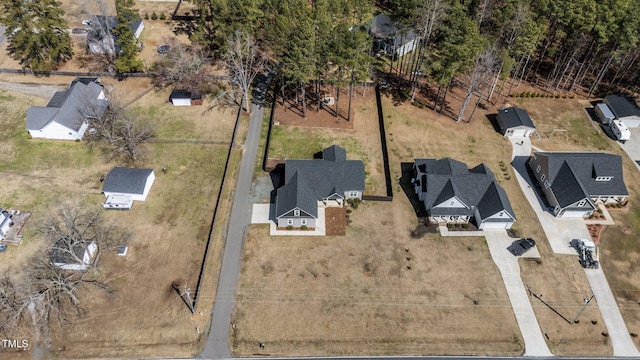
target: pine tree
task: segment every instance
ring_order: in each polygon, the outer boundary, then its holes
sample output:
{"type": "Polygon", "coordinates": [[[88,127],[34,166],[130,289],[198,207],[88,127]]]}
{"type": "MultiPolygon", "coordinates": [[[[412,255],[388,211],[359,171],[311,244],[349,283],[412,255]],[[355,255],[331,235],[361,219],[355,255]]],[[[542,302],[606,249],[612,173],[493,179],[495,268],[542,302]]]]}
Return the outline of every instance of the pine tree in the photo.
{"type": "Polygon", "coordinates": [[[131,24],[137,22],[140,18],[137,10],[133,8],[134,4],[133,0],[116,0],[117,23],[112,32],[116,38],[116,46],[120,49],[115,62],[115,68],[118,73],[126,73],[143,71],[143,61],[137,57],[138,52],[136,40],[134,32],[130,27],[131,24]]]}
{"type": "Polygon", "coordinates": [[[5,31],[9,42],[8,51],[11,57],[20,63],[23,69],[27,69],[37,72],[48,72],[56,69],[60,63],[70,60],[73,55],[72,43],[68,31],[68,25],[63,18],[64,12],[60,7],[60,3],[55,0],[39,0],[31,2],[26,2],[18,0],[2,0],[3,15],[0,21],[8,27],[5,31]]]}

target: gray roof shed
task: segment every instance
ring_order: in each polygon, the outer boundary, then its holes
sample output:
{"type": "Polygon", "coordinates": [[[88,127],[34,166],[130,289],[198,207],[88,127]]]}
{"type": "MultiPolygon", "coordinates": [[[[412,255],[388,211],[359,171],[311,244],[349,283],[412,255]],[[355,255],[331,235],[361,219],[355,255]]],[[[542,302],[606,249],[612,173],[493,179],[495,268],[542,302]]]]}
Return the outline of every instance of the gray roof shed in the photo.
{"type": "Polygon", "coordinates": [[[102,192],[107,193],[142,194],[144,194],[144,191],[147,180],[153,171],[153,169],[139,168],[114,167],[107,175],[104,181],[102,192]]]}

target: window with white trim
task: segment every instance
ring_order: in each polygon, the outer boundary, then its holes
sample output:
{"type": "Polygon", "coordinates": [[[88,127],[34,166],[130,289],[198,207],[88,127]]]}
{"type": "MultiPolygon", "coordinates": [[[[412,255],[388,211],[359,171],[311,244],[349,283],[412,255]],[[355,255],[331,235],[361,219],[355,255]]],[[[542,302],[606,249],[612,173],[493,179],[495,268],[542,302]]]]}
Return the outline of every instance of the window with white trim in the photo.
{"type": "Polygon", "coordinates": [[[541,167],[541,165],[538,165],[536,169],[537,174],[539,171],[540,173],[541,167]]]}
{"type": "Polygon", "coordinates": [[[544,181],[546,177],[545,173],[544,175],[543,173],[540,178],[541,181],[544,181]]]}
{"type": "Polygon", "coordinates": [[[301,219],[301,225],[307,225],[307,219],[301,219]]]}
{"type": "Polygon", "coordinates": [[[547,179],[545,182],[544,180],[544,185],[546,189],[550,187],[551,184],[550,183],[547,179]]]}
{"type": "Polygon", "coordinates": [[[287,219],[287,225],[293,225],[293,219],[287,219]]]}
{"type": "Polygon", "coordinates": [[[300,216],[300,210],[296,209],[295,211],[294,209],[294,216],[300,216]]]}
{"type": "Polygon", "coordinates": [[[349,197],[352,198],[358,197],[358,192],[356,191],[350,191],[349,193],[349,197]]]}
{"type": "Polygon", "coordinates": [[[580,201],[577,205],[579,207],[583,207],[585,206],[587,201],[585,200],[587,199],[584,199],[580,201]]]}

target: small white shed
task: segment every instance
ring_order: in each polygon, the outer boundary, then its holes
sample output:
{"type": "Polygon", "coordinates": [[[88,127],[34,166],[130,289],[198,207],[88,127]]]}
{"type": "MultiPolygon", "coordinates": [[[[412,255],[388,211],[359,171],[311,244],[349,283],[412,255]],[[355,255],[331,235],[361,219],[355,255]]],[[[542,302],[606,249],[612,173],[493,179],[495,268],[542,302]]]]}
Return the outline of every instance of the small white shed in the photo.
{"type": "Polygon", "coordinates": [[[148,195],[155,178],[153,169],[114,167],[107,175],[105,179],[102,191],[106,198],[105,202],[102,206],[106,209],[130,209],[134,201],[145,201],[148,195]]]}

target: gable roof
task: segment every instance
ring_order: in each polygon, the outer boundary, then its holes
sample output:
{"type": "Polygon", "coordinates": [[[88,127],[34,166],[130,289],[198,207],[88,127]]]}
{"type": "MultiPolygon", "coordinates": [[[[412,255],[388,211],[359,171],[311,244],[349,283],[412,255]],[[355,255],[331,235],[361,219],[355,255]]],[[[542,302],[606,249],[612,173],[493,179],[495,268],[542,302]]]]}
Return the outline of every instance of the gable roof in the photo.
{"type": "Polygon", "coordinates": [[[497,114],[497,120],[503,134],[507,129],[523,126],[530,128],[535,129],[535,125],[534,125],[532,120],[528,114],[524,109],[514,107],[510,107],[505,109],[499,110],[497,114]]]}
{"type": "Polygon", "coordinates": [[[462,162],[448,158],[438,160],[434,159],[414,159],[417,170],[423,175],[418,174],[426,184],[425,207],[432,215],[473,215],[477,207],[482,220],[503,210],[508,212],[515,220],[515,215],[504,190],[497,183],[490,169],[483,164],[470,169],[462,162]],[[455,196],[469,208],[459,208],[435,207],[438,205],[455,196]]]}
{"type": "Polygon", "coordinates": [[[74,81],[68,90],[56,92],[45,107],[37,106],[32,106],[28,108],[27,113],[26,126],[27,130],[40,130],[53,121],[68,128],[75,131],[79,131],[88,115],[95,116],[101,116],[106,109],[108,103],[107,100],[99,100],[98,97],[102,91],[102,86],[94,82],[85,83],[81,81],[74,81]],[[90,114],[87,112],[98,112],[95,114],[90,114]]]}
{"type": "Polygon", "coordinates": [[[133,194],[143,195],[147,180],[153,172],[153,169],[118,167],[114,167],[107,175],[104,181],[102,192],[133,194]]]}
{"type": "Polygon", "coordinates": [[[396,46],[401,46],[416,38],[416,33],[412,30],[408,30],[401,33],[398,28],[390,17],[384,14],[378,14],[373,18],[370,29],[370,33],[375,37],[386,39],[393,39],[393,44],[396,46]]]}
{"type": "Polygon", "coordinates": [[[571,200],[579,197],[578,189],[588,197],[601,196],[627,196],[628,192],[623,178],[622,161],[619,155],[594,152],[590,153],[562,152],[535,152],[534,156],[546,156],[548,163],[548,180],[559,204],[563,198],[563,203],[571,204],[571,200]],[[612,177],[609,181],[595,181],[598,176],[612,177]]]}
{"type": "Polygon", "coordinates": [[[343,196],[346,191],[364,191],[364,164],[359,160],[346,160],[346,150],[336,145],[323,150],[323,159],[297,160],[286,160],[285,165],[285,185],[277,190],[276,203],[276,217],[282,216],[297,207],[313,216],[317,216],[317,201],[335,194],[343,196]]]}
{"type": "Polygon", "coordinates": [[[76,258],[70,253],[66,249],[68,245],[64,241],[60,240],[52,247],[50,255],[50,260],[55,264],[82,264],[82,262],[77,259],[83,260],[86,251],[86,247],[79,243],[74,244],[73,249],[70,249],[73,254],[75,254],[76,258]]]}
{"type": "Polygon", "coordinates": [[[202,94],[189,92],[191,91],[183,90],[176,89],[172,91],[170,95],[170,99],[184,99],[197,100],[202,99],[202,94]]]}
{"type": "Polygon", "coordinates": [[[605,97],[605,102],[617,118],[622,118],[632,116],[640,116],[640,109],[636,103],[632,98],[626,97],[619,95],[610,95],[605,97]]]}

